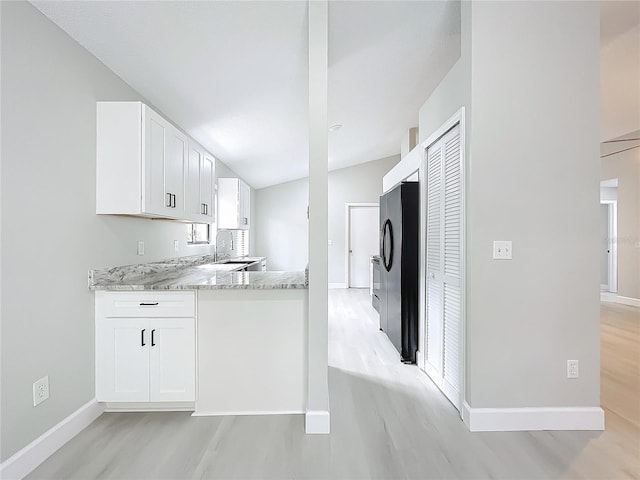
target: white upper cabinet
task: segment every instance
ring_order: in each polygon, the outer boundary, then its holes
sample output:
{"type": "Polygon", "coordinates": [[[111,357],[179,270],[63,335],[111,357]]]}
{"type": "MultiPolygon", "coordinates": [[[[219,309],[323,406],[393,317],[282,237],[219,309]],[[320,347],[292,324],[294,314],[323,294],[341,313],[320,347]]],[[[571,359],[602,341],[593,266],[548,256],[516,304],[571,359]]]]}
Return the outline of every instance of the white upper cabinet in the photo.
{"type": "Polygon", "coordinates": [[[203,191],[203,185],[215,175],[213,159],[198,145],[164,118],[140,102],[97,102],[97,171],[96,214],[122,214],[208,223],[215,221],[213,213],[206,215],[208,210],[213,212],[214,196],[213,189],[203,191]],[[205,160],[205,153],[210,160],[205,160]],[[202,177],[204,171],[207,179],[202,177]]]}
{"type": "Polygon", "coordinates": [[[188,151],[187,174],[187,212],[190,217],[198,218],[203,212],[201,201],[201,186],[200,184],[201,170],[204,154],[204,150],[198,145],[190,142],[188,151]]]}
{"type": "Polygon", "coordinates": [[[200,146],[197,143],[190,141],[188,150],[187,169],[187,218],[195,222],[202,223],[215,223],[215,158],[209,154],[200,146]]]}
{"type": "Polygon", "coordinates": [[[155,112],[142,104],[142,123],[144,130],[144,140],[142,154],[142,169],[144,173],[142,202],[141,213],[177,218],[181,218],[185,210],[185,188],[184,184],[187,149],[187,138],[168,122],[155,112]]]}
{"type": "Polygon", "coordinates": [[[218,178],[218,200],[219,204],[218,211],[218,228],[225,229],[250,229],[250,187],[240,179],[236,178],[218,178]]]}

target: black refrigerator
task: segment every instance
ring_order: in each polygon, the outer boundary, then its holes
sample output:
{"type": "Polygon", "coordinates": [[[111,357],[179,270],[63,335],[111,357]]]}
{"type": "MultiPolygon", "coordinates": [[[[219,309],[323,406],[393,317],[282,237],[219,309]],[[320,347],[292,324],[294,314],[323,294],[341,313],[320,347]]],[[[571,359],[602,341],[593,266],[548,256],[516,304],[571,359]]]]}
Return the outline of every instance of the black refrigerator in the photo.
{"type": "Polygon", "coordinates": [[[418,287],[419,265],[418,251],[419,241],[419,182],[403,182],[380,198],[380,329],[384,331],[401,356],[403,363],[415,363],[418,333],[418,287]]]}

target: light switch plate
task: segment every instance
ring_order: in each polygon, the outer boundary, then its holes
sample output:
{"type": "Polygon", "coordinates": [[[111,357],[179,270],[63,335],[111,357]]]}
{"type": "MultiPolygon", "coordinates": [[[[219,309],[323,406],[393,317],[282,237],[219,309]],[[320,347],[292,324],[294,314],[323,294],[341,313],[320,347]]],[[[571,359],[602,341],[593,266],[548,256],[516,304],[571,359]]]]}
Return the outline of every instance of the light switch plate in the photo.
{"type": "Polygon", "coordinates": [[[500,260],[512,260],[512,241],[493,241],[493,259],[500,260]]]}
{"type": "Polygon", "coordinates": [[[138,241],[137,244],[137,254],[140,255],[144,255],[145,251],[145,248],[144,241],[138,241]]]}
{"type": "Polygon", "coordinates": [[[175,252],[179,252],[179,242],[178,240],[174,240],[174,250],[175,252]]]}

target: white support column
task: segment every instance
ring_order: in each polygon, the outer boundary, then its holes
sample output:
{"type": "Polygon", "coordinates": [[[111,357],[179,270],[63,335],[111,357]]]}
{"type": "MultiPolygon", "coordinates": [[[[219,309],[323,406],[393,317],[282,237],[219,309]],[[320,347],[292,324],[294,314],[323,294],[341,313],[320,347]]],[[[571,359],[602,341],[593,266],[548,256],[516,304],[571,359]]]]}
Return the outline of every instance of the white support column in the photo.
{"type": "Polygon", "coordinates": [[[310,0],[308,4],[309,54],[309,288],[308,369],[308,392],[305,428],[307,434],[328,434],[330,430],[328,383],[328,222],[328,148],[327,103],[328,39],[328,0],[310,0]]]}

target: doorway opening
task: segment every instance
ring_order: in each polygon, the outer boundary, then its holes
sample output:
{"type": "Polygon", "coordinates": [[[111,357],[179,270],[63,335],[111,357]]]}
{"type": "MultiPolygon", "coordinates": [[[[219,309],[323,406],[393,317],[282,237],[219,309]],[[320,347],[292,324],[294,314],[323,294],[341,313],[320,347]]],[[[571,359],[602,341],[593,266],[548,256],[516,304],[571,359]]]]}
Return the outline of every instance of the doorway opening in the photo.
{"type": "Polygon", "coordinates": [[[371,288],[371,257],[379,254],[379,203],[346,203],[345,208],[345,232],[346,236],[345,245],[345,276],[347,288],[371,288]]]}
{"type": "Polygon", "coordinates": [[[600,234],[601,238],[600,249],[600,286],[601,292],[617,293],[617,194],[618,178],[601,181],[600,192],[600,234]]]}

